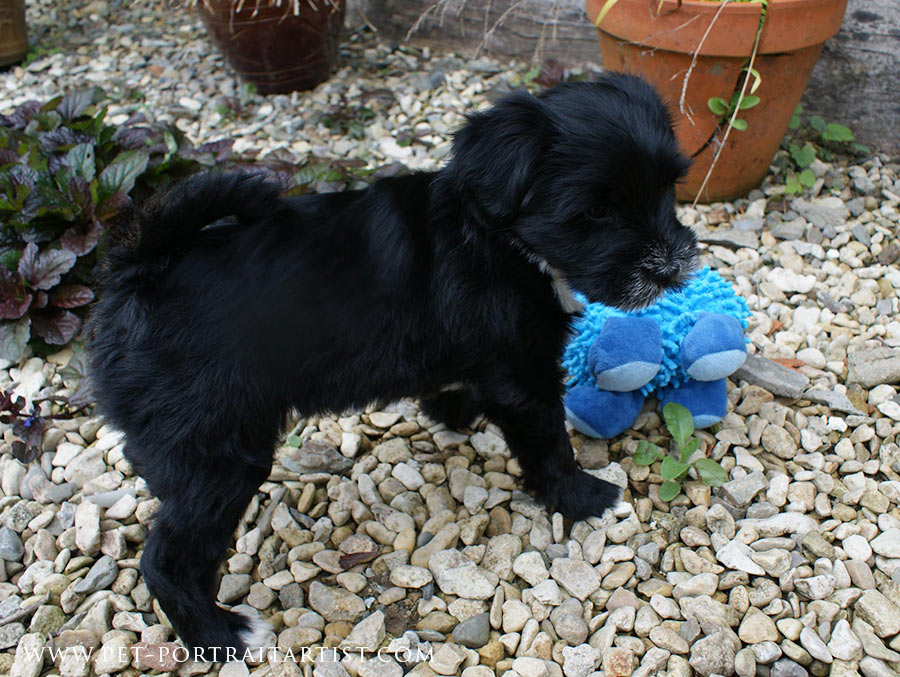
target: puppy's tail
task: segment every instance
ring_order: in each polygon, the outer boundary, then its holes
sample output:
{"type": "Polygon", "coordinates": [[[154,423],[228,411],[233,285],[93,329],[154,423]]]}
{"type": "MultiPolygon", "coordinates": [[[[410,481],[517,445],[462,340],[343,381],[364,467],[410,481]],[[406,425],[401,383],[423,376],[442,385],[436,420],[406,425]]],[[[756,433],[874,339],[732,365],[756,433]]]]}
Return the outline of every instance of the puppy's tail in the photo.
{"type": "Polygon", "coordinates": [[[236,217],[241,223],[251,224],[271,215],[279,199],[279,187],[262,176],[239,172],[214,172],[191,176],[155,196],[131,214],[130,219],[111,231],[112,244],[102,273],[113,274],[131,268],[149,265],[155,268],[167,261],[171,255],[190,248],[197,236],[204,227],[227,217],[236,217]]]}

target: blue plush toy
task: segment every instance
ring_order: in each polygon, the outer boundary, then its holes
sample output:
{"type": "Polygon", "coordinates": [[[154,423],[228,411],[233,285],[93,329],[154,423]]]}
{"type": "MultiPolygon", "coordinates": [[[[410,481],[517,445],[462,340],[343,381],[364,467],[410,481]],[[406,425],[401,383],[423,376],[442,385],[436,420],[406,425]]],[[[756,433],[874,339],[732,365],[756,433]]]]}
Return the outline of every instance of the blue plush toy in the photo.
{"type": "Polygon", "coordinates": [[[656,303],[641,310],[626,312],[598,303],[588,304],[582,316],[574,325],[574,336],[564,352],[563,365],[571,376],[565,401],[568,418],[577,430],[592,437],[611,438],[626,430],[640,413],[646,396],[655,392],[662,406],[669,402],[678,402],[693,414],[695,428],[707,427],[721,420],[726,412],[726,378],[742,365],[746,358],[744,331],[749,313],[746,302],[715,271],[705,268],[694,275],[680,291],[667,293],[656,303]]]}

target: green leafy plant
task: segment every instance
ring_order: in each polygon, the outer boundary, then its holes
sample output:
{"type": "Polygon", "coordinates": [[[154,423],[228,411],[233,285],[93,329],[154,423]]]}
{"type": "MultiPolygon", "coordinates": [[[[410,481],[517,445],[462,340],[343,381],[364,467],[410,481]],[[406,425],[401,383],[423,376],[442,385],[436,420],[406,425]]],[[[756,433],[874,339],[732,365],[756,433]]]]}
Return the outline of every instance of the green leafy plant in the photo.
{"type": "Polygon", "coordinates": [[[61,49],[56,47],[48,48],[39,44],[31,48],[27,53],[20,65],[23,68],[28,68],[33,63],[41,58],[55,54],[60,53],[61,49]]]}
{"type": "Polygon", "coordinates": [[[709,486],[721,486],[727,479],[727,471],[717,462],[708,458],[691,459],[699,447],[700,440],[691,436],[694,431],[692,414],[684,407],[676,403],[667,403],[663,409],[663,416],[667,427],[677,446],[677,456],[667,454],[657,446],[644,440],[639,443],[632,461],[638,466],[649,466],[661,461],[659,471],[664,480],[659,490],[659,497],[664,501],[671,501],[680,493],[683,481],[693,467],[703,483],[709,486]]]}
{"type": "Polygon", "coordinates": [[[855,142],[855,137],[849,127],[836,123],[828,123],[819,116],[814,115],[803,118],[803,105],[798,105],[787,127],[794,132],[787,148],[792,165],[789,169],[785,181],[785,193],[792,195],[799,194],[805,188],[810,188],[814,185],[816,177],[810,167],[819,156],[829,158],[835,152],[858,154],[869,154],[869,148],[855,142]]]}
{"type": "Polygon", "coordinates": [[[104,91],[94,89],[75,91],[42,104],[34,101],[21,105],[10,115],[0,116],[0,359],[20,360],[30,339],[36,351],[67,344],[81,328],[84,309],[95,297],[90,287],[98,247],[106,225],[131,203],[132,193],[148,192],[176,177],[196,171],[201,165],[212,165],[230,153],[230,141],[194,148],[177,129],[148,123],[142,115],[134,115],[118,128],[105,124],[104,91]]]}
{"type": "MultiPolygon", "coordinates": [[[[730,119],[733,130],[744,131],[748,126],[746,119],[736,117],[736,111],[748,110],[758,105],[761,101],[760,97],[754,94],[757,90],[761,83],[761,78],[755,69],[749,69],[750,74],[754,77],[754,81],[750,88],[750,94],[741,95],[741,91],[734,91],[728,101],[721,97],[711,97],[707,103],[709,110],[718,117],[720,125],[727,125],[730,119]]],[[[743,71],[749,71],[746,67],[743,71]]]]}

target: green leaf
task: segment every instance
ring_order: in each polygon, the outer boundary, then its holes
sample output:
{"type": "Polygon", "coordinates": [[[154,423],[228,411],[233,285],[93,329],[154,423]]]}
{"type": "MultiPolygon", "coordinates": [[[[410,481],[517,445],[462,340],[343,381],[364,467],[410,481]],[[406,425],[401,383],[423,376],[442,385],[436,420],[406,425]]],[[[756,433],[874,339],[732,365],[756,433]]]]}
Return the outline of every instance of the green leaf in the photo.
{"type": "MultiPolygon", "coordinates": [[[[540,67],[535,67],[523,74],[522,78],[522,82],[527,85],[537,78],[540,74],[540,67]]],[[[609,0],[614,4],[618,0],[609,0]]]]}
{"type": "Polygon", "coordinates": [[[661,500],[668,502],[672,500],[680,493],[681,489],[680,483],[672,481],[666,481],[659,487],[659,496],[661,500]]]}
{"type": "Polygon", "coordinates": [[[811,188],[814,184],[816,179],[814,173],[809,169],[804,169],[798,176],[799,183],[803,186],[807,188],[811,188]]]}
{"type": "Polygon", "coordinates": [[[682,478],[687,473],[690,468],[689,464],[681,462],[670,456],[666,456],[663,460],[660,469],[660,473],[665,480],[674,480],[682,478]]]}
{"type": "Polygon", "coordinates": [[[821,133],[827,129],[827,126],[824,120],[819,116],[810,116],[808,119],[811,126],[817,131],[821,133]]]}
{"type": "Polygon", "coordinates": [[[711,97],[708,101],[708,109],[714,114],[718,116],[724,116],[727,112],[729,107],[727,101],[720,97],[711,97]]]}
{"type": "Polygon", "coordinates": [[[745,131],[748,127],[747,121],[743,119],[738,118],[733,121],[732,126],[736,130],[741,131],[745,131]]]}
{"type": "Polygon", "coordinates": [[[684,463],[688,463],[691,457],[697,450],[701,441],[696,438],[690,438],[681,450],[681,461],[684,463]]]}
{"type": "Polygon", "coordinates": [[[745,110],[752,108],[756,106],[760,103],[760,97],[751,95],[747,95],[741,100],[740,109],[745,110]]]}
{"type": "Polygon", "coordinates": [[[674,402],[670,402],[663,407],[663,414],[666,425],[669,431],[680,447],[684,446],[689,436],[693,433],[694,429],[693,417],[689,411],[683,406],[674,402]]]}
{"type": "Polygon", "coordinates": [[[632,461],[639,466],[649,466],[662,457],[662,451],[656,446],[642,440],[638,445],[632,461]]]}
{"type": "Polygon", "coordinates": [[[870,154],[870,150],[868,146],[858,143],[851,143],[850,146],[855,152],[863,154],[870,154]]]}
{"type": "Polygon", "coordinates": [[[709,486],[715,487],[720,486],[728,480],[728,475],[726,470],[717,462],[708,458],[701,458],[694,463],[694,467],[698,472],[703,483],[709,486]]]}
{"type": "Polygon", "coordinates": [[[89,182],[94,178],[96,169],[95,164],[94,149],[91,144],[84,143],[77,145],[70,149],[67,155],[67,161],[75,175],[80,177],[89,182]]]}
{"type": "Polygon", "coordinates": [[[802,190],[802,186],[799,181],[795,175],[791,175],[786,179],[785,186],[785,193],[792,195],[799,194],[802,190]]]}
{"type": "Polygon", "coordinates": [[[793,143],[789,149],[791,156],[797,166],[802,169],[807,167],[816,159],[816,153],[815,149],[812,145],[807,143],[801,148],[793,143]]]}
{"type": "Polygon", "coordinates": [[[146,170],[149,158],[148,154],[144,151],[132,151],[121,152],[100,174],[98,178],[99,182],[98,195],[101,201],[105,200],[115,195],[125,196],[131,191],[137,178],[146,170]]]}
{"type": "Polygon", "coordinates": [[[794,115],[798,115],[802,114],[804,109],[803,108],[802,104],[798,104],[795,109],[794,114],[794,115]]]}
{"type": "Polygon", "coordinates": [[[850,129],[845,126],[835,123],[828,123],[828,124],[825,130],[822,134],[823,139],[827,141],[840,142],[848,143],[854,141],[855,137],[850,129]]]}

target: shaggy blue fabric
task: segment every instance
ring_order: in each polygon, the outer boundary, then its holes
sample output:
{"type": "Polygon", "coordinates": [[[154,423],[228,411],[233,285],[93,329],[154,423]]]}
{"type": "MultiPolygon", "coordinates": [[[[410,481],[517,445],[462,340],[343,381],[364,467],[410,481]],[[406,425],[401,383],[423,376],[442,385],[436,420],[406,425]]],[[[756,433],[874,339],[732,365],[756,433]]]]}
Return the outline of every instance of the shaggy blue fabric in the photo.
{"type": "MultiPolygon", "coordinates": [[[[666,386],[676,387],[685,383],[689,378],[682,366],[682,342],[704,313],[718,313],[733,317],[740,322],[741,328],[746,327],[749,310],[744,299],[736,294],[730,284],[709,268],[703,268],[695,274],[681,291],[667,293],[656,303],[644,309],[628,312],[597,303],[586,304],[584,314],[573,323],[573,336],[564,353],[562,364],[570,376],[569,388],[580,385],[596,388],[595,376],[590,367],[588,354],[607,320],[613,317],[627,317],[648,318],[656,321],[661,329],[662,357],[660,369],[650,382],[641,387],[640,394],[647,395],[666,386]]],[[[641,336],[631,336],[632,341],[638,341],[641,336]]]]}
{"type": "Polygon", "coordinates": [[[660,409],[670,402],[674,402],[683,406],[689,410],[693,416],[695,428],[705,428],[718,422],[725,416],[727,407],[726,380],[722,379],[710,381],[702,381],[690,380],[678,388],[666,388],[658,393],[660,409]]]}

